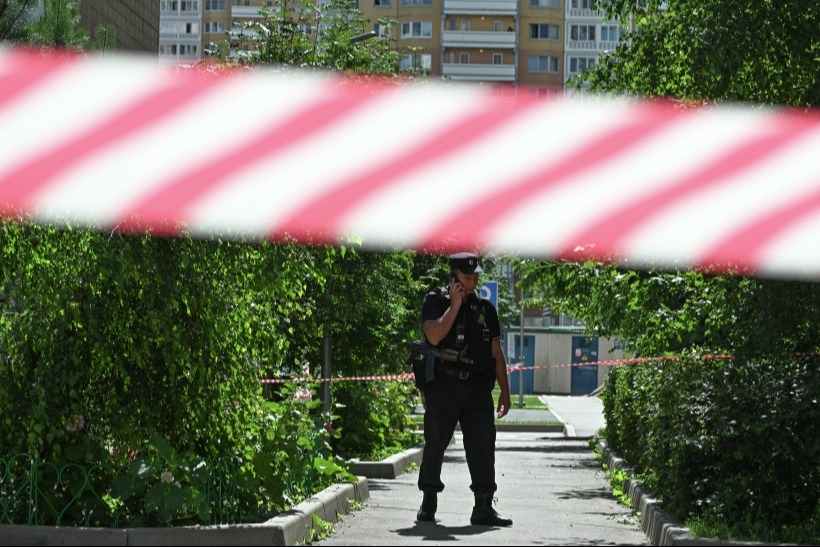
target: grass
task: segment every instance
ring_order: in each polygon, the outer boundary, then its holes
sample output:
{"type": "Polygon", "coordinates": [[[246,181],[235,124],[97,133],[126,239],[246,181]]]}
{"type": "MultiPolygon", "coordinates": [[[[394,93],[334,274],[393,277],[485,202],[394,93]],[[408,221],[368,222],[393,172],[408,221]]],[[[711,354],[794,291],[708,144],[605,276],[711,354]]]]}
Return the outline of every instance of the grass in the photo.
{"type": "MultiPolygon", "coordinates": [[[[518,394],[511,394],[511,410],[521,409],[528,410],[548,410],[548,405],[541,401],[538,395],[523,395],[523,406],[520,405],[520,398],[518,394]]],[[[535,421],[518,421],[512,422],[507,419],[495,419],[496,425],[501,425],[513,423],[517,425],[562,425],[561,422],[555,421],[533,420],[535,421]]],[[[413,421],[422,425],[424,417],[422,413],[413,413],[410,416],[413,421]]],[[[500,389],[496,386],[493,392],[493,398],[497,403],[500,393],[500,389]]],[[[420,397],[417,405],[421,405],[420,397]]]]}
{"type": "MultiPolygon", "coordinates": [[[[538,395],[534,395],[524,394],[522,398],[518,393],[511,393],[511,409],[543,410],[548,410],[548,405],[541,401],[538,395]],[[520,403],[523,398],[523,407],[520,403]]],[[[496,402],[500,394],[500,390],[497,385],[493,391],[493,397],[496,402]]]]}

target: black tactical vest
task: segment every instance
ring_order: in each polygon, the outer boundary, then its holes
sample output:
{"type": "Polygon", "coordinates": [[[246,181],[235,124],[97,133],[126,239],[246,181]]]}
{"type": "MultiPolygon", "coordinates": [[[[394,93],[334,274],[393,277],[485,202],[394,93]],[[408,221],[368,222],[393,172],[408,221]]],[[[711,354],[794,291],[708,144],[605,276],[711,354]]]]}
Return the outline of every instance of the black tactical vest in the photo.
{"type": "MultiPolygon", "coordinates": [[[[487,319],[496,317],[496,313],[489,301],[481,298],[475,293],[468,296],[462,304],[452,328],[447,335],[439,345],[439,349],[452,349],[458,351],[464,351],[465,356],[473,361],[473,365],[448,363],[448,366],[476,371],[489,369],[495,371],[495,362],[492,355],[492,334],[487,319]]],[[[440,301],[442,313],[451,305],[447,288],[436,289],[436,296],[440,301]]]]}

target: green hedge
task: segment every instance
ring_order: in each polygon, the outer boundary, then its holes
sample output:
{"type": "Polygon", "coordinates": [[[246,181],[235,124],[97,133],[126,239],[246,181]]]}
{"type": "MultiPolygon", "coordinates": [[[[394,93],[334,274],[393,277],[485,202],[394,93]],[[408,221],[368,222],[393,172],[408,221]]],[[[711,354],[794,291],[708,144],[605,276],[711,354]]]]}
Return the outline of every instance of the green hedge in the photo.
{"type": "Polygon", "coordinates": [[[793,359],[722,360],[693,358],[618,366],[608,375],[603,397],[606,426],[604,436],[611,447],[625,458],[652,491],[662,499],[666,509],[684,519],[713,518],[732,523],[752,523],[760,529],[780,530],[794,526],[812,527],[820,540],[820,367],[820,357],[800,356],[793,359]]]}

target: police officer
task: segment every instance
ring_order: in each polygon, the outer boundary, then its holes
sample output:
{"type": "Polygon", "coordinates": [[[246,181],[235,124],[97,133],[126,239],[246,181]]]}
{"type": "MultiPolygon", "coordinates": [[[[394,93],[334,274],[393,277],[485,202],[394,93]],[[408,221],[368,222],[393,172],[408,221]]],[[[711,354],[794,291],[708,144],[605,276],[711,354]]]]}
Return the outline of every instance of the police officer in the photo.
{"type": "Polygon", "coordinates": [[[425,444],[417,487],[423,492],[423,501],[417,515],[417,521],[434,521],[437,508],[437,494],[445,488],[441,478],[443,458],[458,423],[460,423],[475,502],[470,521],[472,525],[509,526],[513,521],[497,513],[493,507],[494,494],[497,488],[495,480],[495,449],[496,433],[494,418],[506,416],[510,407],[510,394],[505,359],[500,342],[501,332],[497,311],[490,301],[480,297],[477,291],[479,273],[483,271],[477,255],[467,252],[450,255],[449,260],[451,274],[449,286],[436,289],[426,294],[422,307],[423,333],[429,344],[451,355],[458,351],[459,360],[437,360],[434,380],[426,385],[423,392],[425,404],[424,429],[425,444]],[[499,385],[501,393],[494,413],[492,393],[496,381],[499,385]]]}

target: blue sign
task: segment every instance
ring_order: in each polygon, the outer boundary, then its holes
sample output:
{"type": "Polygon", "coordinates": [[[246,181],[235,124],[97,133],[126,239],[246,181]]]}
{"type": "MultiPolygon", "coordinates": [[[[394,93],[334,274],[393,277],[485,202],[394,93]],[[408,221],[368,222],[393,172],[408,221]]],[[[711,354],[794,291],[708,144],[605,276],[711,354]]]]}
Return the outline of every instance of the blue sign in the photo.
{"type": "Polygon", "coordinates": [[[489,281],[480,286],[480,296],[483,298],[489,299],[492,303],[494,307],[498,308],[498,283],[493,281],[489,281]]]}

